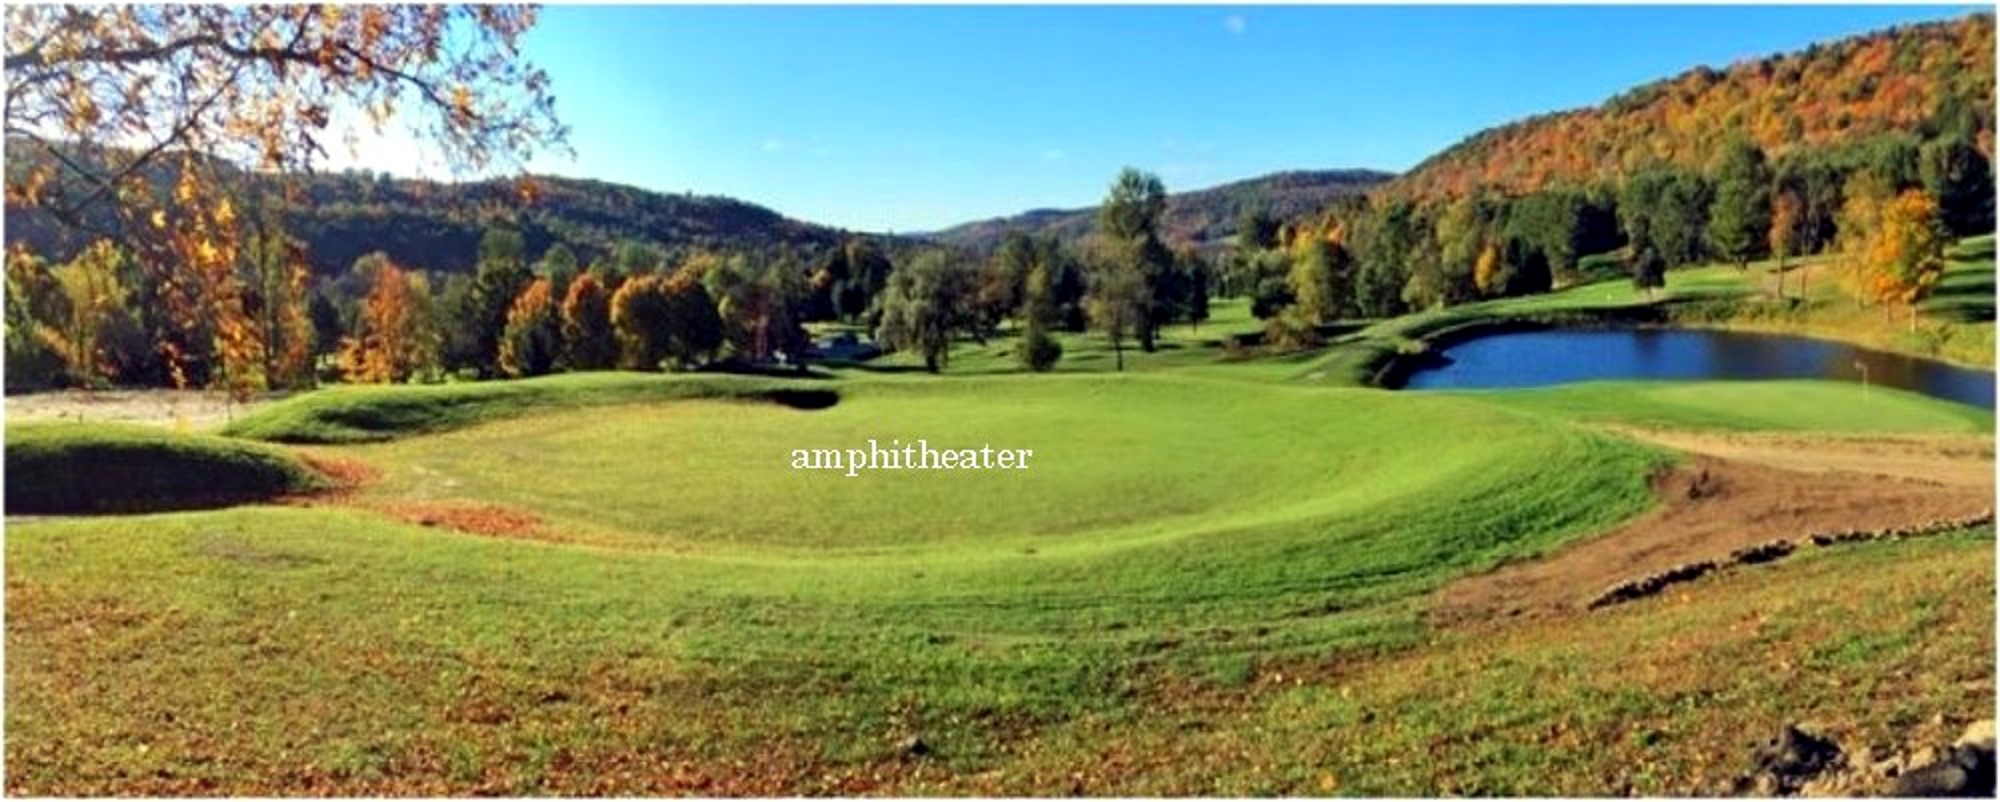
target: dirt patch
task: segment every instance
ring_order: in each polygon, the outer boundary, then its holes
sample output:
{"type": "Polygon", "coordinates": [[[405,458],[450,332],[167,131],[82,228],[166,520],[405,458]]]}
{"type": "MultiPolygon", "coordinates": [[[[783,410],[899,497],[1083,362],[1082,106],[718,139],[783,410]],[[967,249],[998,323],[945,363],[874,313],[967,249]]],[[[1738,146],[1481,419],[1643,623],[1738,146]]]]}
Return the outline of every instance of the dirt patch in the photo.
{"type": "Polygon", "coordinates": [[[1750,438],[1746,444],[1734,436],[1678,435],[1668,439],[1646,438],[1695,451],[1694,459],[1654,477],[1654,489],[1662,501],[1658,508],[1605,534],[1566,547],[1541,560],[1511,563],[1441,588],[1428,617],[1437,624],[1452,624],[1519,616],[1561,615],[1583,610],[1592,598],[1618,583],[1705,561],[1727,562],[1735,551],[1757,548],[1780,538],[1802,538],[1821,531],[1889,529],[1942,519],[1972,517],[1990,509],[1994,492],[1991,448],[1919,446],[1903,441],[1750,438]],[[1963,462],[1983,466],[1983,480],[1975,481],[1963,462]],[[1880,463],[1869,461],[1869,449],[1890,449],[1880,463]],[[1709,456],[1739,448],[1740,459],[1709,456]],[[1792,470],[1777,465],[1809,466],[1814,470],[1792,470]]]}
{"type": "Polygon", "coordinates": [[[196,429],[212,429],[238,417],[246,416],[279,397],[271,396],[244,402],[231,401],[225,393],[194,390],[155,390],[60,391],[7,396],[5,400],[5,416],[8,421],[71,421],[136,423],[196,429]]]}
{"type": "Polygon", "coordinates": [[[497,537],[542,540],[560,540],[550,536],[541,519],[531,512],[499,505],[471,502],[393,502],[380,505],[376,508],[394,518],[427,527],[443,528],[466,533],[497,537]]]}
{"type": "Polygon", "coordinates": [[[374,482],[380,477],[381,471],[373,465],[359,460],[298,452],[299,459],[309,467],[327,478],[333,484],[329,492],[339,494],[350,493],[374,482]]]}
{"type": "Polygon", "coordinates": [[[1930,483],[1991,489],[1994,479],[1994,441],[1991,436],[1959,435],[1870,436],[1810,436],[1791,434],[1682,432],[1618,427],[1606,427],[1620,435],[1691,453],[1809,473],[1848,473],[1897,477],[1930,483]]]}

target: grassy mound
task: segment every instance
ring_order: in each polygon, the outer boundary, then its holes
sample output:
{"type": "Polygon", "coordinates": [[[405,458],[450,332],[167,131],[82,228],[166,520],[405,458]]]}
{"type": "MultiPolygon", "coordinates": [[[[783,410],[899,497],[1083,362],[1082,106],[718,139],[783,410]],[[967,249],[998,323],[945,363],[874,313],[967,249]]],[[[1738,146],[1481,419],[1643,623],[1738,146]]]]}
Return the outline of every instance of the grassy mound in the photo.
{"type": "MultiPolygon", "coordinates": [[[[735,556],[757,547],[806,551],[815,561],[840,548],[929,550],[949,543],[955,560],[1035,549],[1042,557],[1235,530],[1240,554],[1251,548],[1239,533],[1280,523],[1374,514],[1377,522],[1406,517],[1410,494],[1445,493],[1469,484],[1518,482],[1556,453],[1603,472],[1550,480],[1585,497],[1620,509],[1626,493],[1641,493],[1644,456],[1618,445],[1578,437],[1559,424],[1521,419],[1464,399],[1404,396],[1373,391],[1265,386],[1151,375],[987,377],[946,383],[885,380],[845,382],[839,406],[807,416],[763,405],[701,401],[555,410],[371,448],[367,458],[387,472],[384,488],[409,488],[412,501],[445,486],[455,496],[550,511],[647,542],[726,548],[735,556]],[[1031,470],[991,472],[885,471],[859,474],[791,469],[793,449],[847,449],[923,439],[936,448],[1032,448],[1031,470]]],[[[1541,531],[1550,522],[1513,520],[1538,503],[1493,511],[1473,529],[1541,531]]]]}
{"type": "Polygon", "coordinates": [[[147,427],[95,424],[24,424],[7,426],[5,456],[5,511],[10,514],[73,514],[152,511],[222,506],[318,488],[324,480],[292,457],[269,447],[209,436],[175,434],[147,427]]]}
{"type": "Polygon", "coordinates": [[[805,410],[831,407],[838,397],[828,388],[810,381],[715,375],[669,375],[626,373],[584,373],[517,381],[415,386],[341,386],[291,398],[238,420],[224,429],[224,434],[268,441],[298,443],[353,443],[391,440],[414,434],[438,432],[542,410],[692,398],[762,400],[805,410]]]}

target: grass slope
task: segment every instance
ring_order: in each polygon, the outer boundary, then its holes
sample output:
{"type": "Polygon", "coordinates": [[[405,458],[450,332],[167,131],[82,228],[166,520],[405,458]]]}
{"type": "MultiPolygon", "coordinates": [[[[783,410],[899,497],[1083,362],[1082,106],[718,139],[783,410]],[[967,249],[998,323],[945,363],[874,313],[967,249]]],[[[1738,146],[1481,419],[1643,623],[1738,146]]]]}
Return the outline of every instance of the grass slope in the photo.
{"type": "Polygon", "coordinates": [[[1863,432],[1993,432],[1995,418],[1986,410],[1882,386],[1865,389],[1849,382],[1803,381],[1599,382],[1500,392],[1482,391],[1455,392],[1450,395],[1482,398],[1500,405],[1564,420],[1684,429],[1748,430],[1858,433],[1863,432]]]}
{"type": "Polygon", "coordinates": [[[252,501],[319,488],[325,481],[286,452],[220,437],[170,433],[154,427],[108,424],[42,423],[7,425],[5,453],[5,506],[8,514],[69,514],[131,512],[209,507],[252,501]]]}
{"type": "Polygon", "coordinates": [[[1416,642],[1418,599],[1453,576],[1547,549],[1642,509],[1657,451],[1474,401],[1163,377],[1017,378],[856,386],[823,412],[709,401],[571,409],[387,443],[318,450],[379,465],[386,473],[367,505],[435,497],[532,509],[554,530],[606,534],[593,548],[456,535],[345,509],[246,508],[212,513],[16,524],[8,537],[11,623],[10,727],[47,736],[11,741],[16,788],[107,790],[166,769],[155,788],[462,789],[487,781],[518,791],[623,782],[611,762],[640,755],[687,762],[713,778],[775,783],[741,790],[827,790],[873,772],[895,737],[920,732],[952,771],[993,766],[1025,732],[1119,712],[1150,677],[1225,678],[1271,656],[1373,651],[1416,642]],[[789,474],[784,447],[916,432],[940,442],[1030,446],[1049,461],[1020,477],[789,474]]]}
{"type": "Polygon", "coordinates": [[[514,381],[392,386],[343,385],[304,394],[268,406],[223,427],[222,435],[289,443],[344,443],[378,441],[462,427],[476,422],[519,415],[532,410],[571,408],[695,398],[713,398],[766,401],[806,409],[834,404],[838,399],[829,387],[802,380],[785,380],[709,374],[673,375],[634,373],[577,373],[514,381]]]}
{"type": "Polygon", "coordinates": [[[1711,796],[1736,794],[1731,782],[1749,767],[1749,755],[1784,724],[1803,722],[1852,753],[1953,739],[1970,721],[1991,716],[1995,678],[1994,577],[1992,527],[1931,539],[1854,545],[1707,578],[1674,593],[1584,617],[1438,633],[1422,648],[1366,660],[1274,661],[1249,671],[1236,691],[1175,685],[1148,695],[1126,713],[1065,728],[1002,771],[1000,780],[944,778],[900,790],[914,794],[971,790],[1019,793],[1418,796],[1711,796]]]}
{"type": "Polygon", "coordinates": [[[7,790],[20,794],[1209,793],[1679,791],[1718,774],[1795,707],[1869,738],[1991,695],[1991,534],[1861,548],[1694,583],[1686,591],[1557,627],[1440,632],[1422,623],[1428,594],[1457,576],[1544,553],[1648,507],[1648,475],[1670,456],[1576,422],[1823,431],[1991,431],[1990,416],[1917,396],[1822,382],[1588,385],[1535,391],[1418,394],[1224,378],[1192,371],[929,379],[892,372],[797,384],[735,377],[582,375],[520,383],[313,393],[238,422],[246,435],[341,442],[308,450],[381,472],[338,505],[10,522],[8,540],[7,790]],[[1034,448],[1037,467],[1015,475],[792,472],[790,450],[923,436],[939,446],[1034,448]],[[407,524],[376,511],[442,504],[524,512],[540,522],[528,540],[407,524]],[[795,387],[839,395],[830,408],[735,402],[795,387]],[[912,736],[933,752],[914,760],[896,746],[912,736]],[[1680,602],[1713,590],[1717,605],[1680,602]]]}

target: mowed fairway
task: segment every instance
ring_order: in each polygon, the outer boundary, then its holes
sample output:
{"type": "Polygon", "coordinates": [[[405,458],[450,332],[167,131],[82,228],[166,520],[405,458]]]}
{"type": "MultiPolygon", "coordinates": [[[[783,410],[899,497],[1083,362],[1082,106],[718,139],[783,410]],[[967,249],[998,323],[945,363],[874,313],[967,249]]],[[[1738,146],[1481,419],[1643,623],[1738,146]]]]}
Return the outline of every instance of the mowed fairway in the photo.
{"type": "MultiPolygon", "coordinates": [[[[1321,775],[1345,758],[1284,722],[1346,720],[1350,698],[1257,694],[1291,666],[1362,671],[1394,655],[1423,655],[1438,636],[1422,620],[1427,595],[1452,579],[1598,532],[1652,505],[1648,476],[1674,455],[1570,422],[1579,410],[1594,421],[1728,425],[1709,395],[1679,396],[1621,384],[1537,394],[1405,394],[1154,375],[834,381],[839,403],[811,411],[754,401],[684,400],[543,409],[377,444],[302,448],[321,462],[366,467],[363,485],[305,506],[10,522],[8,543],[7,786],[15,793],[682,793],[1332,791],[1321,775]],[[791,450],[923,437],[935,446],[1033,448],[1027,472],[794,472],[791,450]],[[1092,768],[1127,740],[1167,754],[1210,743],[1227,763],[1117,777],[1092,768]]],[[[1916,396],[1878,392],[1867,401],[1881,430],[1990,432],[1990,419],[1916,396]]],[[[1533,788],[1518,766],[1471,763],[1472,787],[1533,788]]],[[[1788,385],[1829,411],[1862,401],[1841,385],[1788,385]]],[[[1419,792],[1440,787],[1420,774],[1385,774],[1370,788],[1419,792]]],[[[1853,428],[1851,413],[1830,413],[1793,416],[1794,429],[1853,428]]],[[[538,381],[552,393],[603,380],[573,377],[538,381]]],[[[1406,699],[1413,722],[1450,714],[1406,699]]],[[[1546,776],[1561,787],[1596,788],[1586,777],[1546,776]]],[[[1990,554],[1990,539],[1962,539],[1961,552],[1990,554]]],[[[1742,385],[1761,402],[1789,386],[1742,385]]]]}
{"type": "Polygon", "coordinates": [[[1537,446],[1586,459],[1623,456],[1553,426],[1494,417],[1487,407],[1439,398],[1414,403],[1372,392],[1329,392],[1162,378],[1051,377],[991,379],[960,383],[885,383],[850,385],[833,408],[806,412],[765,404],[720,401],[624,406],[518,418],[455,432],[344,452],[392,471],[377,492],[404,500],[443,495],[517,505],[628,535],[632,545],[682,547],[728,557],[774,553],[817,561],[850,553],[924,555],[946,547],[953,558],[1018,556],[1024,547],[1052,553],[1100,553],[1135,540],[1200,538],[1266,525],[1416,506],[1397,502],[1479,482],[1479,476],[1531,470],[1537,446]],[[1028,470],[842,472],[791,469],[794,448],[847,449],[924,438],[933,448],[1033,449],[1028,470]],[[1483,432],[1476,442],[1462,435],[1471,427],[1483,432]]]}

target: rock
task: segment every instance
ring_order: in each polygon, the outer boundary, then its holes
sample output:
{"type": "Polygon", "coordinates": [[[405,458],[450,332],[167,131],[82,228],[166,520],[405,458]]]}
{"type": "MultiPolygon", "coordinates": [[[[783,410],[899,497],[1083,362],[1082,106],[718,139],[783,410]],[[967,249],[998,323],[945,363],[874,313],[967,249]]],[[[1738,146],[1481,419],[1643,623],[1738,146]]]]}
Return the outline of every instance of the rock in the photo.
{"type": "Polygon", "coordinates": [[[930,755],[933,750],[926,742],[919,737],[914,735],[900,741],[897,746],[897,753],[906,758],[920,758],[930,755]]]}
{"type": "Polygon", "coordinates": [[[1790,541],[1776,540],[1762,544],[1737,550],[1731,553],[1730,558],[1731,562],[1742,564],[1757,564],[1773,561],[1788,555],[1794,550],[1794,546],[1790,541]]]}
{"type": "MultiPolygon", "coordinates": [[[[1985,743],[1965,743],[1946,749],[1940,757],[1936,750],[1922,749],[1909,764],[1915,766],[1894,779],[1890,787],[1891,795],[1905,797],[1993,797],[1996,789],[1994,752],[1991,746],[1991,722],[1986,722],[1985,743]],[[1925,757],[1936,758],[1931,760],[1915,759],[1925,757]]],[[[1980,733],[1968,732],[1976,738],[1980,733]]]]}
{"type": "Polygon", "coordinates": [[[1897,777],[1891,785],[1890,795],[1898,797],[1949,797],[1972,796],[1972,777],[1963,768],[1951,763],[1938,763],[1923,767],[1897,777]]]}
{"type": "Polygon", "coordinates": [[[1990,752],[1995,749],[1995,720],[1988,719],[1970,724],[1954,745],[1956,747],[1980,747],[1990,752]]]}
{"type": "Polygon", "coordinates": [[[1778,735],[1765,743],[1755,752],[1753,773],[1757,775],[1754,793],[1765,795],[1796,792],[1822,772],[1844,762],[1843,753],[1835,742],[1803,731],[1792,725],[1786,725],[1778,735]]]}

